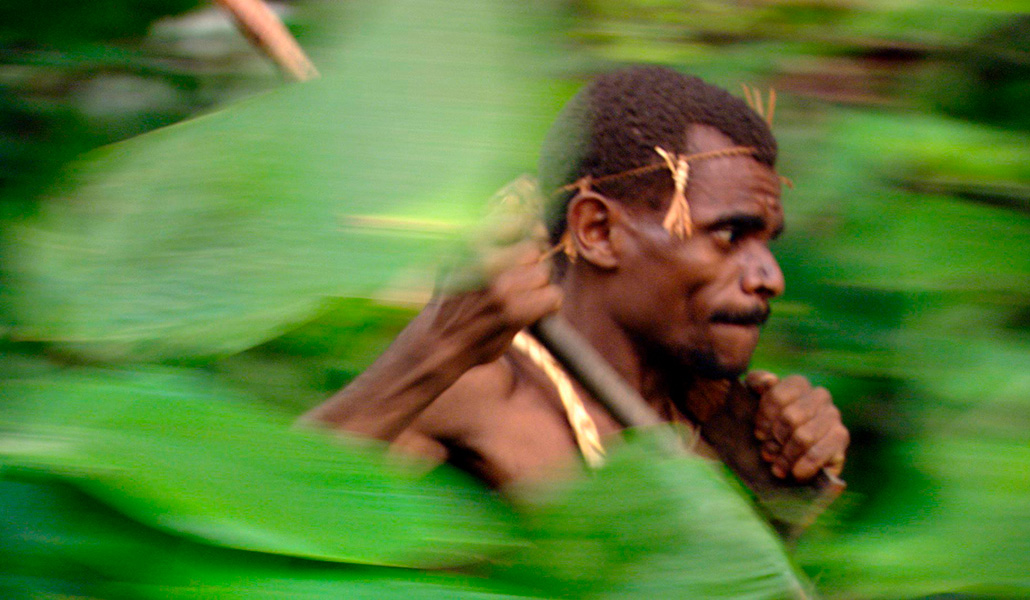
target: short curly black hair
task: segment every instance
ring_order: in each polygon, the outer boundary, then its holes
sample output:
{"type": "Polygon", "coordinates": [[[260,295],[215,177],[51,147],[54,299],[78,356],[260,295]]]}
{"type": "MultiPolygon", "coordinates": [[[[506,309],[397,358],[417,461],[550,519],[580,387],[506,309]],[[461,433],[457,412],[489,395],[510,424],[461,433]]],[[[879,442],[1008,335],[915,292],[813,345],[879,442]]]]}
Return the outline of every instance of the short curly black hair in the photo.
{"type": "MultiPolygon", "coordinates": [[[[655,145],[674,152],[685,152],[685,133],[691,123],[713,126],[739,145],[754,147],[756,160],[775,167],[777,145],[767,123],[742,100],[698,78],[658,66],[642,66],[624,69],[600,76],[577,93],[560,112],[546,137],[541,150],[538,173],[542,190],[549,198],[545,219],[553,242],[557,242],[565,227],[565,211],[572,192],[556,192],[560,188],[588,175],[595,178],[622,172],[656,162],[655,145]]],[[[644,198],[654,203],[670,196],[673,181],[666,170],[603,185],[603,193],[623,201],[644,198]]]]}

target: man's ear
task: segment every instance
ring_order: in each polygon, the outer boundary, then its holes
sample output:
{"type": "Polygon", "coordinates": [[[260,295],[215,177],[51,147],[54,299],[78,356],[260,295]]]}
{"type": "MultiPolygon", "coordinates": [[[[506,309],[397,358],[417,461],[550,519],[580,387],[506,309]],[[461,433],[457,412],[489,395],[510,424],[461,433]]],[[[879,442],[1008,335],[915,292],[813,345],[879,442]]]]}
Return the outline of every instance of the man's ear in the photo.
{"type": "Polygon", "coordinates": [[[614,269],[618,263],[618,253],[612,237],[618,215],[618,209],[612,205],[612,201],[594,192],[580,192],[569,202],[567,214],[567,227],[574,245],[577,259],[584,260],[602,269],[614,269]]]}

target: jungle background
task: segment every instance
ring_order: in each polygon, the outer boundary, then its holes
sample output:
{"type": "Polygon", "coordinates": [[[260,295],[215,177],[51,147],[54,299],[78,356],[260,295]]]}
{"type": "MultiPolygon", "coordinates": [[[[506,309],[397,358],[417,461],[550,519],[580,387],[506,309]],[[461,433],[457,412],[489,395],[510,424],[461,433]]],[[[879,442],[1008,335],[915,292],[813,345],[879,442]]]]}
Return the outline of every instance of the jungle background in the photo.
{"type": "MultiPolygon", "coordinates": [[[[317,449],[270,432],[343,386],[372,360],[415,312],[431,283],[448,231],[478,220],[473,207],[506,181],[535,167],[535,150],[556,109],[590,76],[624,63],[651,62],[694,73],[741,96],[741,83],[778,92],[774,129],[781,147],[779,170],[795,184],[783,194],[789,228],[775,249],[789,283],[764,334],[754,365],[782,373],[799,372],[831,390],[853,435],[845,494],[797,545],[793,560],[828,598],[1027,597],[1030,591],[1030,4],[1016,0],[788,0],[742,1],[600,0],[504,7],[501,3],[385,2],[378,6],[301,0],[274,5],[327,77],[315,83],[287,84],[214,5],[193,0],[75,2],[6,0],[0,8],[0,258],[0,594],[15,598],[328,597],[346,588],[348,597],[525,595],[525,590],[426,573],[380,576],[374,546],[349,570],[329,570],[306,543],[348,526],[347,514],[318,522],[338,499],[334,488],[307,504],[290,495],[310,492],[266,477],[272,453],[317,457],[317,449]],[[421,90],[392,56],[425,55],[436,87],[421,90]],[[287,535],[266,542],[291,560],[218,547],[246,548],[262,525],[287,535]],[[172,508],[149,501],[200,475],[212,487],[177,495],[172,508]],[[470,89],[454,88],[448,65],[478,75],[470,89]],[[231,171],[233,178],[214,187],[198,183],[206,173],[231,171]],[[61,449],[75,434],[91,437],[89,451],[61,449]],[[109,145],[157,130],[135,146],[109,145]],[[390,225],[370,233],[359,226],[370,222],[390,225]],[[230,460],[235,476],[214,473],[230,460]],[[200,436],[206,451],[182,442],[200,436]],[[382,209],[382,197],[404,199],[382,209]]],[[[497,532],[465,531],[470,548],[497,532]]],[[[310,478],[332,465],[312,459],[310,478]]]]}

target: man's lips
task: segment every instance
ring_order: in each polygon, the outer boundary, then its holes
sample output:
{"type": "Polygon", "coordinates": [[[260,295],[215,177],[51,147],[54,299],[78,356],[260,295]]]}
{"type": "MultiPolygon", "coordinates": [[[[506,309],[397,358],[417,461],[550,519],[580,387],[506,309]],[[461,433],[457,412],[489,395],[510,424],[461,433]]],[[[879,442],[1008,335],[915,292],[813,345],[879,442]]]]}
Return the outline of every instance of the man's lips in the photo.
{"type": "Polygon", "coordinates": [[[771,310],[766,306],[757,306],[748,310],[719,310],[713,313],[710,321],[714,323],[747,326],[762,326],[767,320],[771,310]]]}

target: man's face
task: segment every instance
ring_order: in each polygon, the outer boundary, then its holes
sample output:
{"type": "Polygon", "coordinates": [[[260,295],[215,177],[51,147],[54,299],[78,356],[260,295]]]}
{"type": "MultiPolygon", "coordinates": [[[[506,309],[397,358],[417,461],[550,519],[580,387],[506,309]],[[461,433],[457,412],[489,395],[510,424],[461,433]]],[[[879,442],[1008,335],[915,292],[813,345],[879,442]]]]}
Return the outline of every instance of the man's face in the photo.
{"type": "MultiPolygon", "coordinates": [[[[784,228],[779,179],[772,169],[746,155],[694,161],[691,165],[687,194],[694,234],[684,241],[672,236],[660,226],[664,215],[657,211],[639,208],[628,212],[625,243],[625,260],[620,265],[613,302],[617,304],[616,318],[625,329],[648,353],[654,352],[687,367],[699,375],[712,378],[737,376],[746,370],[758,340],[760,326],[768,315],[770,299],[784,292],[784,277],[768,246],[784,228]]],[[[688,133],[689,154],[735,146],[734,142],[713,127],[693,126],[688,133]]]]}

